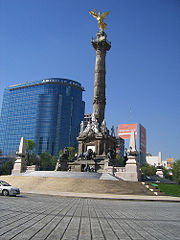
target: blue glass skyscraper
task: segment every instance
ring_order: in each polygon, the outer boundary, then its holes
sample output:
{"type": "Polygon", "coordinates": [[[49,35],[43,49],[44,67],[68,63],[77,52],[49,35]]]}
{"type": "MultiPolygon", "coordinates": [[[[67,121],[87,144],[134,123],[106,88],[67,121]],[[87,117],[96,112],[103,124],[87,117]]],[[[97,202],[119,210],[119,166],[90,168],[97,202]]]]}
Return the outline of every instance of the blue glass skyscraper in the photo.
{"type": "Polygon", "coordinates": [[[85,105],[82,99],[82,91],[84,90],[80,83],[71,80],[58,78],[51,78],[38,81],[14,85],[5,89],[4,93],[0,123],[0,149],[4,155],[14,154],[18,148],[22,135],[26,139],[32,139],[36,144],[36,155],[46,151],[51,154],[57,156],[60,150],[67,146],[74,146],[77,144],[76,139],[79,133],[80,123],[84,116],[84,109],[85,105]]]}

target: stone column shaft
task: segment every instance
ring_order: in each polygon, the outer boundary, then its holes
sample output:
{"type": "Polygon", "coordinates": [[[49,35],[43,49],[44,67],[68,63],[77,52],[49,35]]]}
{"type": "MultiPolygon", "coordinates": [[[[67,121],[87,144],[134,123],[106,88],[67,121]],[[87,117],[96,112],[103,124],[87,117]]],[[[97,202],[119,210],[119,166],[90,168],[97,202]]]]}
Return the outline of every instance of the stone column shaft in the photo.
{"type": "Polygon", "coordinates": [[[92,44],[96,52],[96,58],[95,71],[94,90],[93,107],[93,111],[100,125],[104,119],[104,115],[106,102],[105,89],[105,73],[106,75],[105,63],[106,51],[111,49],[111,44],[107,41],[106,36],[107,35],[103,32],[99,32],[98,34],[97,32],[97,36],[96,40],[92,40],[92,44]]]}

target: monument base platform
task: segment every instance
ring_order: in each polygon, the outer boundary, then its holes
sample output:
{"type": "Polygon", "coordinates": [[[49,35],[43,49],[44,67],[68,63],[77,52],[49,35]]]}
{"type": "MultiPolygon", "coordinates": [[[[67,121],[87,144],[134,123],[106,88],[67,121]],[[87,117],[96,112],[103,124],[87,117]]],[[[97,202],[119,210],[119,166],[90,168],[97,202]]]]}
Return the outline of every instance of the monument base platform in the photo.
{"type": "Polygon", "coordinates": [[[68,162],[68,165],[69,169],[73,172],[84,172],[89,170],[95,172],[101,173],[105,173],[106,172],[105,170],[107,163],[108,160],[106,156],[96,156],[96,159],[92,160],[78,159],[76,161],[72,162],[68,162]],[[88,170],[87,168],[88,166],[88,170]]]}
{"type": "Polygon", "coordinates": [[[20,176],[1,176],[1,180],[3,180],[19,188],[20,188],[21,192],[32,193],[42,193],[51,195],[52,194],[57,195],[64,192],[75,193],[82,193],[105,194],[126,194],[147,195],[154,195],[154,193],[150,191],[143,185],[139,182],[127,182],[115,179],[110,179],[110,175],[106,174],[104,175],[109,178],[105,180],[103,178],[104,174],[87,173],[59,172],[41,172],[35,171],[34,173],[24,174],[20,176]],[[60,175],[64,175],[64,177],[60,177],[60,175]],[[49,176],[56,176],[57,177],[51,177],[49,176]]]}

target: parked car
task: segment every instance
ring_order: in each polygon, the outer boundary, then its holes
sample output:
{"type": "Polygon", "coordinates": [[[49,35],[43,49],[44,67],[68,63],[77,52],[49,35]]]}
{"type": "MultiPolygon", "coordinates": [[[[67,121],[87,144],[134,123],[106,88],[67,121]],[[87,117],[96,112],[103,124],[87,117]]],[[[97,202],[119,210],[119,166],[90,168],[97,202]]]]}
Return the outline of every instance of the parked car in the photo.
{"type": "Polygon", "coordinates": [[[4,181],[0,180],[0,194],[2,194],[4,196],[9,196],[7,195],[14,196],[19,195],[20,193],[20,192],[19,188],[14,187],[12,186],[8,183],[4,181]]]}

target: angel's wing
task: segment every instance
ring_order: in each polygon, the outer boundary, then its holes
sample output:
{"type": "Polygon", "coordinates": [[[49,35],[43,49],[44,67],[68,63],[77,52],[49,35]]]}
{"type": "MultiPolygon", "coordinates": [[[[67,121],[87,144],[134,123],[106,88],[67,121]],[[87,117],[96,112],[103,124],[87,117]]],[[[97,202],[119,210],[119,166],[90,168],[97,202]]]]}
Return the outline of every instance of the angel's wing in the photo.
{"type": "Polygon", "coordinates": [[[97,18],[98,17],[97,13],[89,10],[89,12],[93,17],[97,18]]]}
{"type": "Polygon", "coordinates": [[[108,12],[104,12],[102,15],[103,19],[104,18],[111,12],[109,10],[108,12]]]}

